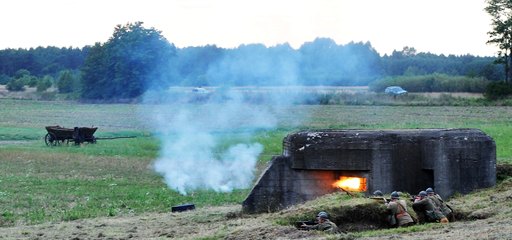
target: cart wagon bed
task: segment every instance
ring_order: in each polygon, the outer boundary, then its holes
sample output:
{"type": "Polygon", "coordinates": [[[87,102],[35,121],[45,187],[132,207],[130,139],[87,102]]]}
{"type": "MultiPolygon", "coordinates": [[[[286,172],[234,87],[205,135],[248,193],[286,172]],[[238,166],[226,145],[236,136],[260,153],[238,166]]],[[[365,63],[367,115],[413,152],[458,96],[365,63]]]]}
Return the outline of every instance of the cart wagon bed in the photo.
{"type": "Polygon", "coordinates": [[[51,146],[55,146],[67,142],[65,143],[74,142],[76,146],[85,142],[92,143],[96,143],[96,138],[93,136],[97,129],[97,127],[82,127],[66,128],[56,125],[58,126],[46,126],[47,133],[44,138],[46,145],[51,146]]]}

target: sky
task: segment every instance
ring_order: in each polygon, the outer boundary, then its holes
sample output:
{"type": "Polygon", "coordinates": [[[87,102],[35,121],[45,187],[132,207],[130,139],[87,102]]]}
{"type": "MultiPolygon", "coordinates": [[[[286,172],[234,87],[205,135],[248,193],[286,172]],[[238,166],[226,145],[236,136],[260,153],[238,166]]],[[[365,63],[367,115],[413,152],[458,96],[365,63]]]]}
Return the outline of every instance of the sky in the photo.
{"type": "Polygon", "coordinates": [[[216,45],[223,48],[234,48],[242,44],[262,43],[269,47],[279,44],[288,43],[295,48],[318,37],[331,38],[338,44],[346,44],[350,42],[370,42],[380,55],[389,54],[394,50],[402,50],[404,46],[413,47],[419,52],[428,52],[436,54],[457,55],[495,56],[499,48],[487,44],[491,18],[484,10],[485,0],[311,0],[111,0],[2,0],[0,4],[0,49],[13,48],[26,48],[42,46],[73,47],[83,47],[98,42],[105,43],[112,34],[116,25],[140,21],[144,22],[144,27],[160,30],[167,39],[177,47],[216,45]]]}

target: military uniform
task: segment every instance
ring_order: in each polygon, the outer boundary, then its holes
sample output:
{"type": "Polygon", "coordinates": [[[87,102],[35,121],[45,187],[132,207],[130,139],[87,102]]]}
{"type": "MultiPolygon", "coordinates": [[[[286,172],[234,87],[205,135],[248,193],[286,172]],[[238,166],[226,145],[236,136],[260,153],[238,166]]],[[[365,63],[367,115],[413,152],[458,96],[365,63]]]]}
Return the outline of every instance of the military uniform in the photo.
{"type": "Polygon", "coordinates": [[[336,224],[332,222],[328,219],[325,219],[324,222],[315,225],[309,226],[305,226],[305,229],[310,230],[316,230],[323,231],[331,233],[336,233],[338,230],[338,228],[336,224]]]}
{"type": "Polygon", "coordinates": [[[438,209],[432,199],[428,197],[424,197],[424,198],[420,200],[416,200],[412,205],[415,212],[417,213],[418,219],[420,223],[429,222],[437,222],[444,218],[446,219],[442,212],[438,209]]]}
{"type": "Polygon", "coordinates": [[[453,217],[452,209],[448,207],[448,206],[442,199],[438,194],[432,194],[434,195],[429,195],[428,198],[429,198],[433,201],[435,205],[442,213],[445,216],[451,220],[453,220],[452,215],[453,217]]]}
{"type": "Polygon", "coordinates": [[[387,208],[394,217],[395,215],[397,222],[398,227],[402,226],[409,226],[415,223],[414,222],[414,221],[410,215],[407,211],[406,201],[402,200],[395,200],[397,201],[392,201],[388,203],[387,208]]]}

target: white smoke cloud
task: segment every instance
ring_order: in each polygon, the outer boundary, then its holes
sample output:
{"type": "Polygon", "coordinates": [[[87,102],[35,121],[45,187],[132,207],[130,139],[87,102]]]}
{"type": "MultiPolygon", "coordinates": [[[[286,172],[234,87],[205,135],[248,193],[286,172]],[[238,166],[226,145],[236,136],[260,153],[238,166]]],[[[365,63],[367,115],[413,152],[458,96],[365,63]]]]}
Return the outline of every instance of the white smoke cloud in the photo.
{"type": "Polygon", "coordinates": [[[275,126],[276,122],[273,116],[266,111],[264,106],[249,106],[234,100],[220,104],[214,103],[199,105],[185,104],[176,109],[176,106],[166,108],[162,106],[155,110],[155,123],[157,124],[162,145],[159,158],[154,162],[154,170],[162,175],[168,186],[184,195],[196,189],[209,189],[219,192],[229,192],[235,189],[248,188],[254,178],[255,166],[259,156],[263,150],[263,146],[258,143],[248,143],[246,138],[243,143],[235,143],[227,147],[219,145],[225,141],[224,137],[234,131],[244,132],[243,137],[249,138],[253,129],[269,128],[275,126]]]}
{"type": "MultiPolygon", "coordinates": [[[[200,188],[209,189],[219,192],[228,192],[238,188],[246,188],[250,185],[253,178],[253,172],[257,161],[257,157],[263,150],[262,144],[238,144],[228,149],[222,158],[217,159],[206,149],[199,150],[195,148],[189,150],[199,152],[187,153],[183,151],[176,151],[176,154],[165,155],[158,159],[154,165],[155,169],[158,173],[162,174],[169,187],[185,195],[189,191],[200,188]]],[[[176,150],[175,146],[170,143],[170,150],[176,150]]],[[[181,143],[176,144],[181,146],[181,143]]]]}

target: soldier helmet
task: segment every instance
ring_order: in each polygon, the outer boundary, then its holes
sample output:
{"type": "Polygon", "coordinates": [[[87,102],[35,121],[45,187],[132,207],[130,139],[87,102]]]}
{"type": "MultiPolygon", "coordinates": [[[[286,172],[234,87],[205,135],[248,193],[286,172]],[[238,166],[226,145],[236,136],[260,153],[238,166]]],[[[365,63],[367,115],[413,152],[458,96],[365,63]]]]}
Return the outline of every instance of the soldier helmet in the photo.
{"type": "Polygon", "coordinates": [[[429,188],[426,189],[426,193],[429,194],[430,193],[434,193],[433,189],[429,187],[429,188]]]}
{"type": "Polygon", "coordinates": [[[382,191],[378,190],[377,190],[373,192],[373,195],[378,196],[383,196],[383,195],[382,191]]]}
{"type": "Polygon", "coordinates": [[[394,199],[398,199],[399,197],[399,196],[398,192],[394,191],[391,193],[391,198],[394,199]]]}
{"type": "Polygon", "coordinates": [[[425,191],[420,191],[418,195],[421,197],[423,197],[427,196],[427,192],[425,191]]]}
{"type": "Polygon", "coordinates": [[[318,213],[317,216],[318,217],[325,219],[328,219],[328,214],[326,212],[322,211],[318,213]]]}

